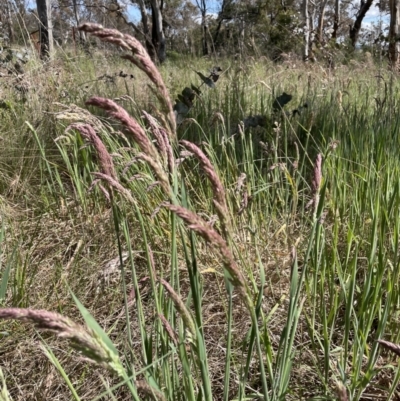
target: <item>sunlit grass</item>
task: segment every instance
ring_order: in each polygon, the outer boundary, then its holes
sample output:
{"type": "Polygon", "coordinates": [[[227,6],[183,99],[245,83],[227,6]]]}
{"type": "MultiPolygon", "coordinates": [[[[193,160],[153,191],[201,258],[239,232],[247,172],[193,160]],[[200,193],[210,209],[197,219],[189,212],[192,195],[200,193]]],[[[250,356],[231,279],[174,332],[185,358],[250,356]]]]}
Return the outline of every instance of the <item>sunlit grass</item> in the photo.
{"type": "MultiPolygon", "coordinates": [[[[10,108],[2,110],[1,131],[7,146],[0,151],[10,162],[1,174],[2,209],[0,302],[2,306],[53,310],[87,324],[88,332],[112,350],[114,361],[109,370],[77,361],[78,356],[55,351],[50,337],[45,352],[58,372],[45,390],[50,398],[59,393],[72,394],[75,399],[100,399],[103,395],[138,398],[206,400],[282,399],[332,399],[345,388],[349,400],[390,399],[398,386],[400,374],[394,358],[379,348],[379,338],[399,344],[399,239],[400,173],[397,99],[398,83],[386,72],[353,65],[330,71],[316,65],[287,68],[264,60],[249,60],[245,65],[226,60],[195,60],[177,65],[168,63],[160,69],[173,101],[185,86],[200,84],[196,70],[205,73],[218,62],[224,72],[213,89],[205,87],[184,120],[169,139],[175,166],[162,151],[141,110],[146,110],[159,120],[158,128],[170,130],[160,111],[161,107],[143,74],[124,62],[105,64],[101,54],[92,58],[66,59],[51,72],[61,78],[54,80],[31,76],[38,90],[27,94],[25,103],[10,89],[10,108]],[[97,147],[77,129],[64,132],[68,124],[79,122],[91,123],[110,156],[121,188],[111,182],[114,191],[109,192],[103,175],[106,171],[97,147]],[[94,95],[114,99],[128,111],[153,142],[132,133],[120,117],[107,118],[103,101],[91,102],[90,117],[83,102],[94,95]],[[273,100],[284,91],[294,96],[281,113],[272,111],[273,100]],[[103,267],[118,255],[115,281],[103,283],[103,267]],[[261,126],[246,129],[241,121],[258,114],[265,117],[261,126]],[[181,139],[197,144],[203,153],[181,153],[191,147],[181,139]],[[68,88],[68,98],[57,97],[62,88],[68,88]],[[118,76],[121,70],[132,73],[135,78],[118,76]],[[305,105],[300,114],[292,115],[293,110],[305,105]],[[152,164],[143,154],[151,155],[157,164],[152,164]],[[12,204],[17,205],[14,217],[9,211],[12,204]]],[[[32,332],[22,325],[5,321],[0,324],[0,338],[4,337],[5,375],[11,396],[19,400],[18,380],[32,380],[31,393],[44,391],[22,368],[36,357],[45,365],[43,354],[33,351],[32,332]],[[25,338],[23,357],[11,349],[15,338],[25,338]]],[[[48,373],[34,372],[36,382],[48,373]]]]}

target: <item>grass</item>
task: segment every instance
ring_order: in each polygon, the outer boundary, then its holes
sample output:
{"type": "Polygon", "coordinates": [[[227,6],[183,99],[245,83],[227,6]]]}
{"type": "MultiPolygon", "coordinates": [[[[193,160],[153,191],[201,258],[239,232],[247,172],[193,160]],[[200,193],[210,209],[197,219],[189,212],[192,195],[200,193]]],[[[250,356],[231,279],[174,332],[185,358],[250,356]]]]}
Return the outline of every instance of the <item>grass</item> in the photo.
{"type": "MultiPolygon", "coordinates": [[[[318,65],[297,67],[272,64],[266,60],[247,60],[246,65],[219,59],[223,72],[214,89],[202,88],[202,94],[176,131],[168,116],[168,98],[162,83],[135,43],[136,63],[145,70],[145,74],[123,60],[106,63],[101,49],[91,57],[62,55],[46,65],[31,62],[23,79],[31,89],[22,96],[11,83],[2,90],[8,106],[1,110],[1,205],[0,343],[1,367],[11,399],[99,400],[104,399],[210,400],[389,399],[397,398],[400,375],[395,355],[379,345],[378,339],[399,345],[399,189],[398,82],[383,68],[354,63],[331,72],[318,65]],[[307,102],[308,107],[293,117],[271,111],[274,98],[284,92],[294,96],[285,109],[290,111],[307,102]],[[239,123],[256,114],[264,116],[262,126],[246,128],[239,123]],[[115,99],[130,115],[105,99],[115,99]],[[120,76],[119,71],[133,72],[134,78],[120,76]]],[[[195,71],[206,72],[215,61],[183,60],[159,69],[173,101],[186,85],[202,83],[195,71]]]]}

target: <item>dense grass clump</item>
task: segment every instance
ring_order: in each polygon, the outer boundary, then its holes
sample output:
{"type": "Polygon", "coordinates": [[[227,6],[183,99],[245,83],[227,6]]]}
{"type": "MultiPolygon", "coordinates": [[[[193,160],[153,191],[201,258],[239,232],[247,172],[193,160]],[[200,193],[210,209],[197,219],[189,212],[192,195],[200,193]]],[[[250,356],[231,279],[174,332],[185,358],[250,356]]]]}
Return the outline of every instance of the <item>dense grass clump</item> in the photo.
{"type": "Polygon", "coordinates": [[[22,78],[30,88],[21,97],[12,80],[4,91],[4,107],[0,109],[1,146],[0,317],[0,399],[58,399],[93,400],[108,399],[207,400],[392,399],[397,395],[400,377],[395,355],[399,353],[400,205],[399,116],[397,110],[398,84],[388,72],[355,64],[329,71],[318,65],[274,65],[265,60],[248,60],[246,64],[218,59],[218,70],[213,62],[205,60],[165,64],[159,71],[136,39],[91,23],[80,28],[126,51],[125,60],[107,63],[103,53],[73,57],[64,54],[46,65],[31,63],[22,78]]]}

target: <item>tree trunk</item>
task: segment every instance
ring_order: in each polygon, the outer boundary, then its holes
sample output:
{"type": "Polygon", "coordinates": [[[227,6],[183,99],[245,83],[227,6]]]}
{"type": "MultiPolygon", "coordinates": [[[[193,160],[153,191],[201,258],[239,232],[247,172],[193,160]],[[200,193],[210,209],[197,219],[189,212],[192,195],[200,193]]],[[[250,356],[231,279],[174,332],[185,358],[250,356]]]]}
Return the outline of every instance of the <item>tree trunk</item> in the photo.
{"type": "Polygon", "coordinates": [[[205,56],[209,54],[208,42],[207,37],[207,27],[206,14],[205,10],[202,14],[201,26],[202,30],[202,48],[203,56],[205,56]]]}
{"type": "Polygon", "coordinates": [[[244,18],[240,18],[239,21],[238,43],[239,54],[242,58],[244,56],[245,48],[245,23],[244,18]]]}
{"type": "Polygon", "coordinates": [[[213,38],[215,46],[218,48],[219,43],[218,42],[219,38],[220,30],[222,26],[223,19],[219,17],[216,29],[214,33],[214,38],[213,38]]]}
{"type": "Polygon", "coordinates": [[[8,29],[8,33],[9,43],[11,46],[14,42],[14,36],[13,22],[11,10],[12,5],[11,5],[9,0],[6,0],[6,8],[5,10],[7,23],[8,29]]]}
{"type": "Polygon", "coordinates": [[[205,56],[209,54],[208,40],[207,23],[207,7],[206,0],[196,0],[196,4],[198,9],[199,9],[201,16],[201,26],[202,38],[201,43],[202,41],[202,52],[203,56],[205,56]]]}
{"type": "MultiPolygon", "coordinates": [[[[74,15],[77,28],[80,24],[80,18],[78,12],[77,0],[73,0],[73,7],[74,15]]],[[[79,36],[80,44],[84,44],[86,43],[86,39],[85,32],[79,30],[79,36]]]]}
{"type": "Polygon", "coordinates": [[[37,10],[39,18],[39,30],[40,52],[40,57],[43,59],[49,56],[53,49],[52,27],[51,23],[50,0],[36,0],[37,6],[37,10]]]}
{"type": "Polygon", "coordinates": [[[145,5],[144,0],[138,0],[138,4],[140,11],[141,15],[141,19],[146,49],[149,55],[153,62],[156,62],[157,58],[157,54],[152,42],[150,32],[149,26],[148,17],[145,5]]]}
{"type": "Polygon", "coordinates": [[[321,4],[320,8],[320,12],[318,21],[318,25],[316,35],[316,39],[317,43],[323,44],[323,30],[325,15],[326,7],[328,0],[324,0],[321,4]]]}
{"type": "Polygon", "coordinates": [[[51,8],[51,0],[46,0],[47,23],[48,38],[48,42],[49,56],[52,57],[54,53],[54,48],[53,27],[53,22],[51,8]]]}
{"type": "Polygon", "coordinates": [[[390,0],[389,4],[390,8],[390,17],[389,40],[389,60],[393,71],[400,72],[400,12],[400,0],[390,0]]]}
{"type": "Polygon", "coordinates": [[[340,20],[340,0],[335,0],[334,23],[333,28],[332,37],[336,43],[337,34],[339,26],[340,20]]]}
{"type": "Polygon", "coordinates": [[[361,29],[362,22],[366,14],[370,8],[373,2],[373,0],[368,0],[364,1],[364,0],[361,3],[360,9],[357,15],[356,19],[354,23],[350,28],[350,35],[351,43],[354,48],[358,39],[359,33],[361,29]]]}
{"type": "Polygon", "coordinates": [[[232,4],[232,0],[223,0],[221,5],[221,9],[218,15],[217,24],[213,37],[213,41],[214,45],[218,48],[219,44],[219,36],[223,21],[226,19],[230,20],[230,16],[226,16],[226,10],[228,6],[232,4]]]}
{"type": "Polygon", "coordinates": [[[24,0],[14,0],[16,6],[18,10],[18,18],[22,21],[26,20],[25,19],[26,13],[26,9],[25,7],[26,5],[24,0]]]}
{"type": "Polygon", "coordinates": [[[164,62],[166,59],[166,49],[165,38],[163,28],[163,21],[160,4],[159,0],[150,0],[152,12],[152,43],[156,51],[158,59],[160,63],[164,62]]]}
{"type": "Polygon", "coordinates": [[[308,0],[303,0],[303,10],[304,26],[303,30],[304,36],[304,49],[303,58],[306,63],[309,59],[310,45],[310,29],[309,8],[309,4],[308,0]]]}

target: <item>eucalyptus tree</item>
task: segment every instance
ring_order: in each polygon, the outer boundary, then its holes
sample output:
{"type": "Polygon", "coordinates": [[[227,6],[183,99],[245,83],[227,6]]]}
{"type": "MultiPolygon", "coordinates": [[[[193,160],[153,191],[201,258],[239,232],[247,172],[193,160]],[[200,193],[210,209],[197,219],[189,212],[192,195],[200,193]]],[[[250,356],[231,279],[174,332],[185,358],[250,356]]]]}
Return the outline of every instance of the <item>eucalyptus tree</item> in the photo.
{"type": "Polygon", "coordinates": [[[53,51],[53,30],[51,14],[51,5],[50,0],[36,0],[38,17],[39,17],[39,30],[40,50],[40,54],[41,58],[46,58],[52,55],[53,51]]]}
{"type": "Polygon", "coordinates": [[[397,72],[400,72],[400,18],[400,0],[389,0],[390,14],[389,40],[389,58],[391,65],[392,69],[397,72]]]}
{"type": "Polygon", "coordinates": [[[128,22],[135,29],[136,33],[140,33],[145,42],[146,49],[153,61],[163,63],[166,59],[166,44],[165,40],[163,11],[164,5],[164,0],[131,0],[131,3],[137,6],[140,12],[141,18],[141,26],[140,28],[132,22],[128,22]]]}
{"type": "MultiPolygon", "coordinates": [[[[81,21],[77,0],[72,0],[73,10],[73,14],[75,19],[76,27],[78,27],[79,26],[81,21]]],[[[81,43],[85,43],[86,41],[86,39],[85,32],[81,31],[78,31],[79,37],[81,43]]]]}
{"type": "Polygon", "coordinates": [[[355,21],[354,22],[350,27],[350,39],[353,46],[354,48],[355,46],[362,26],[363,19],[364,19],[367,12],[368,12],[372,5],[374,0],[361,0],[360,7],[356,15],[355,21]]]}
{"type": "Polygon", "coordinates": [[[164,31],[163,24],[163,20],[162,9],[164,4],[163,0],[150,0],[152,21],[152,42],[157,54],[158,61],[161,63],[166,60],[166,47],[164,31]]]}
{"type": "Polygon", "coordinates": [[[137,4],[139,8],[141,16],[142,34],[142,36],[145,42],[146,49],[153,62],[156,61],[157,57],[157,53],[152,41],[151,32],[149,21],[149,17],[147,12],[146,7],[144,0],[137,0],[137,4]]]}
{"type": "Polygon", "coordinates": [[[303,28],[304,40],[304,46],[303,57],[304,61],[309,61],[312,42],[311,41],[311,34],[312,30],[310,24],[310,19],[311,21],[310,15],[309,4],[309,0],[303,0],[302,10],[303,12],[304,24],[303,28]]]}
{"type": "Polygon", "coordinates": [[[339,29],[340,19],[340,13],[341,5],[340,0],[335,0],[334,15],[334,19],[333,28],[332,37],[336,42],[337,34],[339,29]]]}
{"type": "Polygon", "coordinates": [[[326,10],[328,3],[329,0],[322,0],[319,5],[319,10],[318,21],[317,25],[316,36],[315,38],[318,43],[323,44],[324,40],[323,28],[324,26],[326,10]]]}
{"type": "Polygon", "coordinates": [[[233,16],[232,17],[232,12],[234,1],[235,0],[222,0],[219,13],[218,12],[216,28],[213,35],[213,40],[215,45],[218,46],[220,37],[221,29],[223,25],[224,22],[232,20],[233,16]]]}
{"type": "Polygon", "coordinates": [[[197,6],[200,12],[201,16],[201,21],[202,43],[202,52],[204,56],[208,55],[209,51],[208,38],[207,14],[207,7],[208,5],[206,0],[195,0],[197,6]]]}
{"type": "Polygon", "coordinates": [[[9,43],[12,44],[14,41],[15,36],[14,34],[12,10],[12,5],[10,1],[11,0],[2,0],[5,1],[3,12],[1,12],[1,18],[2,22],[4,20],[5,24],[7,27],[7,35],[9,43]]]}

